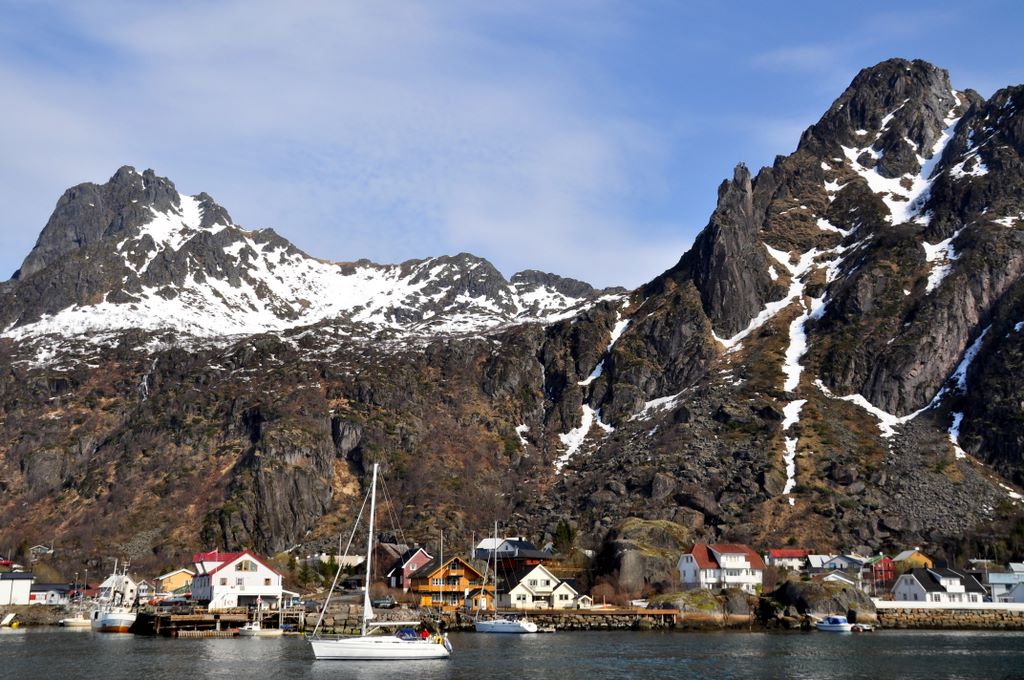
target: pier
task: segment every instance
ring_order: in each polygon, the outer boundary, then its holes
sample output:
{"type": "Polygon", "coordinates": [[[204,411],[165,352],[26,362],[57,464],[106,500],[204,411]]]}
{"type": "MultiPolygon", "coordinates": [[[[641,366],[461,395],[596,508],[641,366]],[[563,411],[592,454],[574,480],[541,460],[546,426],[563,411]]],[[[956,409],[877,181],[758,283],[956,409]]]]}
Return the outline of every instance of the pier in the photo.
{"type": "MultiPolygon", "coordinates": [[[[237,635],[239,629],[252,619],[252,611],[242,608],[213,611],[197,608],[176,608],[170,611],[140,611],[130,632],[141,635],[157,635],[165,637],[231,637],[237,635]]],[[[301,609],[280,611],[263,610],[260,623],[265,628],[283,628],[287,631],[302,632],[305,626],[305,611],[301,609]]]]}

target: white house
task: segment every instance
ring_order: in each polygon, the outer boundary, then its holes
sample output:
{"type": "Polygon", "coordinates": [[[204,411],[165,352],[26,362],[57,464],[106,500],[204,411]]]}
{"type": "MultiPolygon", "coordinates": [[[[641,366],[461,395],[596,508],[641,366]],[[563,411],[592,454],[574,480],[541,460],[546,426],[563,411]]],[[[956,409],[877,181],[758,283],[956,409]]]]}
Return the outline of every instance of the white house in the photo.
{"type": "Polygon", "coordinates": [[[0,606],[17,605],[29,605],[31,589],[35,576],[30,572],[0,572],[0,606]]]}
{"type": "Polygon", "coordinates": [[[899,577],[893,587],[894,600],[945,603],[983,602],[985,593],[983,586],[971,576],[962,574],[950,569],[918,567],[910,570],[899,577]]]}
{"type": "Polygon", "coordinates": [[[769,549],[765,557],[765,563],[770,566],[784,568],[790,570],[797,571],[801,570],[805,567],[807,560],[808,552],[802,549],[788,548],[782,549],[769,549]]]}
{"type": "MultiPolygon", "coordinates": [[[[1024,583],[1017,583],[1008,593],[1004,601],[1015,603],[1024,603],[1024,583]]],[[[2,595],[0,595],[0,602],[2,602],[2,595]]]]}
{"type": "Polygon", "coordinates": [[[808,554],[806,563],[809,571],[814,572],[818,572],[829,569],[824,565],[838,556],[830,554],[808,554]]]}
{"type": "Polygon", "coordinates": [[[70,600],[71,585],[67,584],[51,583],[33,583],[30,590],[29,604],[53,605],[56,606],[69,604],[70,600]]]}
{"type": "Polygon", "coordinates": [[[824,562],[823,567],[827,570],[837,570],[842,571],[851,570],[855,570],[859,571],[865,562],[867,558],[857,555],[836,555],[824,562]]]}
{"type": "Polygon", "coordinates": [[[691,551],[682,555],[678,562],[681,583],[687,587],[708,589],[739,588],[752,594],[762,585],[765,566],[761,557],[750,546],[735,544],[696,544],[691,551]]]}
{"type": "Polygon", "coordinates": [[[239,607],[252,607],[257,606],[272,607],[280,604],[283,590],[281,574],[268,565],[262,558],[247,550],[236,553],[222,553],[216,550],[205,553],[199,553],[193,556],[195,575],[192,579],[192,599],[197,602],[206,603],[209,610],[239,607]]]}
{"type": "Polygon", "coordinates": [[[575,608],[579,594],[572,584],[557,577],[542,565],[536,565],[527,571],[514,575],[507,579],[505,585],[498,590],[498,607],[514,609],[535,609],[540,608],[563,609],[575,608]]]}
{"type": "Polygon", "coordinates": [[[125,573],[114,573],[107,577],[99,586],[99,600],[108,601],[112,600],[115,604],[119,604],[123,603],[129,605],[135,602],[137,595],[137,583],[125,573]]]}

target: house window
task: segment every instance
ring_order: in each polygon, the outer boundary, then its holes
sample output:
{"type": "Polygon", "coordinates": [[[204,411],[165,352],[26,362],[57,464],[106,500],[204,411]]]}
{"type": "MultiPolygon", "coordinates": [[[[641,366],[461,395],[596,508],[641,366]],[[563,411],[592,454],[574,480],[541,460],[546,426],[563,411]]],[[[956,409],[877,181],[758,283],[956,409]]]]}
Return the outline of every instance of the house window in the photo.
{"type": "Polygon", "coordinates": [[[418,565],[414,563],[410,565],[410,571],[414,571],[417,569],[418,565]]]}
{"type": "Polygon", "coordinates": [[[269,578],[265,578],[264,581],[264,586],[270,586],[271,584],[271,579],[269,578]]]}
{"type": "Polygon", "coordinates": [[[436,586],[442,586],[443,584],[443,578],[432,578],[431,581],[431,585],[436,586]]]}
{"type": "Polygon", "coordinates": [[[235,582],[236,586],[243,586],[244,584],[244,578],[240,577],[238,577],[235,582]]]}
{"type": "Polygon", "coordinates": [[[257,571],[257,567],[256,563],[250,560],[244,560],[236,563],[235,568],[236,571],[240,571],[253,572],[257,571]]]}
{"type": "Polygon", "coordinates": [[[542,585],[545,586],[550,586],[550,582],[551,583],[549,579],[545,579],[542,581],[542,585]]]}
{"type": "Polygon", "coordinates": [[[220,585],[222,586],[226,586],[227,584],[227,579],[226,577],[222,577],[220,580],[220,585]]]}
{"type": "Polygon", "coordinates": [[[529,585],[532,586],[537,586],[538,582],[537,579],[530,579],[529,581],[529,585]]]}
{"type": "Polygon", "coordinates": [[[567,594],[561,593],[563,594],[559,594],[558,598],[560,601],[564,601],[569,599],[569,597],[567,594]]]}

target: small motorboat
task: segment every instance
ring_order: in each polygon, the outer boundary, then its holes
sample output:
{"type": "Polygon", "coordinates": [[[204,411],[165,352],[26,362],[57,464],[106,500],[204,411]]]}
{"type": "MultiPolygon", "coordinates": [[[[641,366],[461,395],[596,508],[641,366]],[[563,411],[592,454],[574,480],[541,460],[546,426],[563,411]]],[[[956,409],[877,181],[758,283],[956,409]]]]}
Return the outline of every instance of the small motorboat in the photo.
{"type": "Polygon", "coordinates": [[[258,619],[253,621],[249,622],[239,629],[239,637],[279,637],[283,635],[283,630],[280,628],[264,628],[258,619]]]}
{"type": "Polygon", "coordinates": [[[828,632],[852,632],[853,626],[845,616],[829,616],[824,619],[815,622],[815,626],[818,630],[828,632]]]}

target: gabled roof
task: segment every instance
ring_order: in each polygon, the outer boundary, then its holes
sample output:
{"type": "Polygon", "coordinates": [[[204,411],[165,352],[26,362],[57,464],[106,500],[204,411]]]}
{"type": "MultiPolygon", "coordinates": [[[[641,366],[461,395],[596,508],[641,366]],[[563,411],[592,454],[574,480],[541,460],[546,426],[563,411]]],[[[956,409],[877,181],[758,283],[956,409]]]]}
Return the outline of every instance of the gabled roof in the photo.
{"type": "Polygon", "coordinates": [[[740,544],[704,544],[700,543],[695,545],[690,552],[700,569],[721,569],[717,555],[734,554],[744,555],[753,569],[765,569],[763,559],[753,549],[748,546],[740,544]]]}
{"type": "Polygon", "coordinates": [[[909,549],[901,552],[893,558],[893,562],[900,562],[905,560],[911,557],[916,554],[918,554],[925,558],[929,559],[924,553],[917,549],[909,549]]]}
{"type": "Polygon", "coordinates": [[[195,576],[195,572],[189,569],[185,568],[180,568],[178,569],[156,577],[156,580],[163,580],[180,573],[184,572],[191,576],[195,576]]]}
{"type": "Polygon", "coordinates": [[[69,584],[63,583],[34,583],[30,588],[31,592],[57,591],[63,593],[71,591],[73,587],[69,584]]]}
{"type": "Polygon", "coordinates": [[[208,553],[199,553],[193,556],[193,561],[197,563],[207,561],[216,562],[220,562],[217,566],[207,572],[206,575],[212,576],[244,556],[248,557],[265,568],[280,576],[280,572],[268,565],[264,559],[245,548],[242,552],[228,553],[220,553],[216,550],[208,553]]]}
{"type": "Polygon", "coordinates": [[[776,559],[795,559],[804,559],[808,556],[808,551],[801,549],[792,549],[787,548],[783,549],[768,549],[769,557],[776,559]]]}
{"type": "Polygon", "coordinates": [[[460,562],[465,568],[482,578],[482,574],[463,558],[456,556],[445,560],[443,564],[440,561],[440,557],[435,558],[418,569],[412,576],[413,580],[421,580],[430,578],[438,571],[456,561],[460,562]]]}
{"type": "Polygon", "coordinates": [[[935,568],[931,569],[920,567],[909,570],[906,574],[912,576],[928,592],[946,592],[946,588],[941,583],[940,578],[954,579],[963,585],[965,592],[982,594],[986,592],[983,586],[972,576],[963,574],[954,570],[946,568],[935,568]]]}
{"type": "MultiPolygon", "coordinates": [[[[402,571],[405,567],[418,553],[422,552],[429,560],[433,559],[423,547],[419,546],[413,546],[408,549],[392,563],[390,569],[385,576],[390,576],[397,571],[402,571]]],[[[428,561],[424,566],[430,562],[428,561]]]]}

